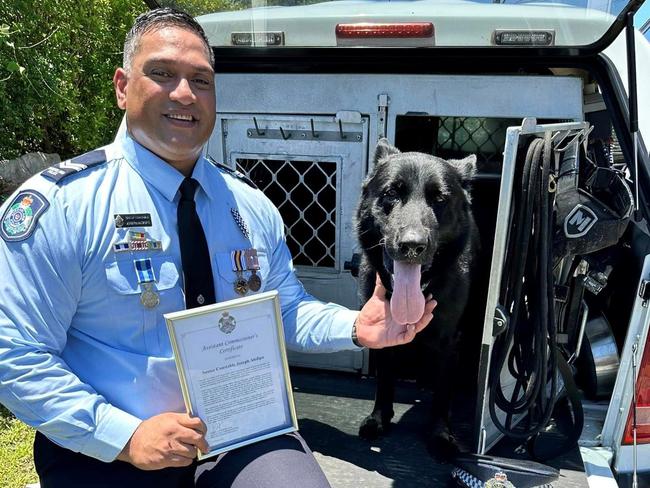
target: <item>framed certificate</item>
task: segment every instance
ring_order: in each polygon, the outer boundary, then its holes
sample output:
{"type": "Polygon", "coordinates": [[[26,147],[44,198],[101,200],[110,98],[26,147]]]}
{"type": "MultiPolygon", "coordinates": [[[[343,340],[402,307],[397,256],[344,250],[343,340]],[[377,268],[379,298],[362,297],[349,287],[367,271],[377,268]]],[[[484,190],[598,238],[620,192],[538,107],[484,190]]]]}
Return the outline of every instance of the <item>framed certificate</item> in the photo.
{"type": "Polygon", "coordinates": [[[198,453],[200,459],[278,435],[298,430],[297,421],[287,361],[278,292],[271,291],[264,293],[164,315],[167,324],[186,407],[189,413],[202,419],[207,426],[206,441],[211,449],[207,454],[198,453]]]}

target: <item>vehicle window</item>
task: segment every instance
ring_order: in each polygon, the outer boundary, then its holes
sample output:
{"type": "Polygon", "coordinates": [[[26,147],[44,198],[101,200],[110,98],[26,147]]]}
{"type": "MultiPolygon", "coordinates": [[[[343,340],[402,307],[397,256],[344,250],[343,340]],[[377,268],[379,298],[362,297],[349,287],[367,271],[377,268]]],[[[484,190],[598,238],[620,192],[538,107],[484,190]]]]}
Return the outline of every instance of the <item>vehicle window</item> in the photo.
{"type": "Polygon", "coordinates": [[[309,0],[159,0],[159,4],[183,9],[196,16],[205,29],[212,44],[216,46],[262,47],[267,46],[370,46],[391,47],[402,46],[425,47],[448,46],[575,46],[592,44],[602,37],[626,5],[628,1],[558,0],[523,1],[519,0],[418,0],[412,1],[350,0],[325,1],[309,0]]]}

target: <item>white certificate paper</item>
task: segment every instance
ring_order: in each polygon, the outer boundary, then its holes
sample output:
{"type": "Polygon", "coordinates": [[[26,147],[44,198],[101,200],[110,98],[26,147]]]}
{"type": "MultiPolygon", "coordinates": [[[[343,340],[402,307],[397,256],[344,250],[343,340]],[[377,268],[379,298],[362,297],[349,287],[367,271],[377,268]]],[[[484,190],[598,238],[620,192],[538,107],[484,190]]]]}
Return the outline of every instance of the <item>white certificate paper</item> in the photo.
{"type": "Polygon", "coordinates": [[[209,454],[198,454],[201,459],[274,436],[297,430],[297,420],[290,381],[277,290],[165,315],[187,410],[191,415],[200,417],[207,426],[206,439],[210,447],[209,454]]]}

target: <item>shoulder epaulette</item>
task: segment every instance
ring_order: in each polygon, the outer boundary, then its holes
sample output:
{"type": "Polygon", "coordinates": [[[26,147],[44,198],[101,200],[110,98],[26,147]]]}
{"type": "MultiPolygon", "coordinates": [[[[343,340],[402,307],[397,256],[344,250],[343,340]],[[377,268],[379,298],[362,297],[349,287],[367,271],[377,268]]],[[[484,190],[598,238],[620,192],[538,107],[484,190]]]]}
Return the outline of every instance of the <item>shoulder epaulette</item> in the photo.
{"type": "Polygon", "coordinates": [[[51,166],[45,170],[41,172],[41,175],[57,183],[69,176],[106,162],[106,154],[104,150],[98,149],[51,166]]]}
{"type": "Polygon", "coordinates": [[[253,188],[258,189],[257,185],[248,177],[239,171],[231,168],[223,164],[216,161],[208,155],[207,160],[215,166],[227,172],[236,178],[244,182],[253,188]]]}

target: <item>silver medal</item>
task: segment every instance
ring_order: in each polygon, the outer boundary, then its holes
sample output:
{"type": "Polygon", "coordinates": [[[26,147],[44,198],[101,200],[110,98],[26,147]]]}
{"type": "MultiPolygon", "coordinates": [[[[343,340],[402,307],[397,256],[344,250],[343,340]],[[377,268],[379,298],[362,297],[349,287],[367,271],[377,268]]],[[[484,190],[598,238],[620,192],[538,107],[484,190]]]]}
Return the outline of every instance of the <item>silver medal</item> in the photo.
{"type": "Polygon", "coordinates": [[[152,283],[141,283],[142,290],[140,300],[143,306],[149,309],[154,308],[160,303],[160,299],[158,294],[154,291],[152,283]]]}

